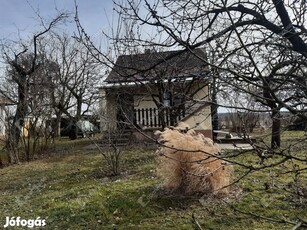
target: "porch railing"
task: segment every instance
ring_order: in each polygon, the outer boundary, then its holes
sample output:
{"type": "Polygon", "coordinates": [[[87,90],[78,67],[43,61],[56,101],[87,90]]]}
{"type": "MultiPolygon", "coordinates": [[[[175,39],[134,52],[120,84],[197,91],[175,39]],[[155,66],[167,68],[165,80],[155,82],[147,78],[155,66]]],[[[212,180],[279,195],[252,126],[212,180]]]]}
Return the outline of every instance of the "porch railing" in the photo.
{"type": "MultiPolygon", "coordinates": [[[[171,112],[169,109],[165,109],[163,112],[163,118],[162,117],[161,115],[161,118],[159,116],[159,112],[157,108],[143,108],[139,109],[134,109],[134,123],[139,126],[147,128],[157,128],[162,127],[162,125],[163,121],[160,119],[164,119],[165,125],[167,126],[171,125],[171,112]]],[[[176,109],[175,113],[177,114],[173,117],[173,121],[174,119],[176,123],[185,117],[185,110],[183,109],[176,109]]]]}

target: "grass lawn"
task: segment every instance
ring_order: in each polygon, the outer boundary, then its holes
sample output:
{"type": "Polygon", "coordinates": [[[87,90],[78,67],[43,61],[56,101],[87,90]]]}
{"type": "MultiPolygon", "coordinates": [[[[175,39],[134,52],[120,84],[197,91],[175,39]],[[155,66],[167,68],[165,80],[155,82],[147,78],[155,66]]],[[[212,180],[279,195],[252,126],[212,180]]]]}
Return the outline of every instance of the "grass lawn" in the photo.
{"type": "MultiPolygon", "coordinates": [[[[122,176],[110,178],[106,176],[105,164],[97,151],[85,148],[86,144],[84,140],[80,142],[62,141],[58,148],[47,158],[0,169],[0,229],[4,225],[6,216],[19,216],[23,219],[35,219],[39,216],[45,219],[47,224],[43,229],[198,229],[193,217],[203,229],[290,229],[294,226],[286,223],[277,223],[249,215],[250,213],[276,219],[296,222],[300,219],[307,220],[307,200],[298,200],[291,194],[286,192],[284,188],[290,184],[293,178],[286,176],[275,179],[271,176],[275,173],[269,169],[251,174],[242,180],[236,187],[238,194],[234,193],[230,198],[192,198],[186,199],[164,195],[158,192],[157,188],[160,182],[155,173],[155,158],[153,150],[131,149],[123,151],[122,168],[122,176]],[[266,185],[276,179],[274,186],[266,188],[266,185]]],[[[240,158],[243,161],[252,161],[252,153],[240,158]]],[[[243,173],[243,169],[236,167],[235,174],[243,173]]]]}

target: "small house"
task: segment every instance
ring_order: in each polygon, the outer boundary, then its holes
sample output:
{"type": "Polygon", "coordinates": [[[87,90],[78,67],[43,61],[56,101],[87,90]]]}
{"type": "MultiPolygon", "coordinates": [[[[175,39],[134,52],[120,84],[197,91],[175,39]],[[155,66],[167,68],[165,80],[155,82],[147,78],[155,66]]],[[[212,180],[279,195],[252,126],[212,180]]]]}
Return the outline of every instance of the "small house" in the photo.
{"type": "Polygon", "coordinates": [[[127,129],[132,130],[133,134],[138,138],[142,138],[141,132],[151,136],[153,131],[162,129],[169,126],[174,126],[181,121],[186,123],[192,128],[208,137],[212,138],[211,107],[209,91],[210,77],[208,67],[206,63],[207,57],[204,49],[197,49],[192,52],[183,50],[158,52],[147,50],[143,53],[139,54],[123,55],[119,56],[109,75],[105,79],[103,85],[100,89],[100,105],[101,109],[100,126],[102,131],[121,129],[127,129]]]}

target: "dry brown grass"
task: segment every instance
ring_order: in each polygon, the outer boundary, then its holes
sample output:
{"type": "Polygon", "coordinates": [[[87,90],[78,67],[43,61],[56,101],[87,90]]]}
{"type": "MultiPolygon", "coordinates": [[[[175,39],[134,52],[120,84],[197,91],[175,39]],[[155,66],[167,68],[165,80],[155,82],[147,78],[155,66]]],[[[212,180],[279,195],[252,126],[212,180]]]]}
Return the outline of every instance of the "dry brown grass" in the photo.
{"type": "Polygon", "coordinates": [[[202,134],[198,134],[186,125],[182,123],[180,125],[174,128],[167,128],[162,132],[158,132],[155,134],[159,135],[159,141],[162,145],[157,151],[159,158],[158,174],[164,179],[164,186],[166,189],[177,193],[190,195],[197,194],[212,193],[216,195],[226,194],[229,192],[230,176],[231,178],[232,167],[222,160],[214,156],[219,156],[219,150],[212,140],[203,136],[202,134]]]}

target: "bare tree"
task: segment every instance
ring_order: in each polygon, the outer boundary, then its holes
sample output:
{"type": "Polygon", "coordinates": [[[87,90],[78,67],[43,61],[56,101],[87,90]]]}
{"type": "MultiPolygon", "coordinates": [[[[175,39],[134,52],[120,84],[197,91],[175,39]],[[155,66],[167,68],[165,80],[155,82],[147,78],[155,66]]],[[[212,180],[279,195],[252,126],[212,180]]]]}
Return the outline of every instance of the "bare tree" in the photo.
{"type": "MultiPolygon", "coordinates": [[[[50,133],[46,124],[51,117],[52,113],[50,97],[50,90],[51,80],[46,73],[48,70],[50,65],[48,60],[40,53],[37,57],[37,66],[34,72],[27,78],[26,85],[26,101],[27,109],[23,115],[23,124],[20,128],[20,132],[18,135],[18,144],[12,140],[12,129],[15,129],[14,119],[7,119],[6,124],[8,132],[6,139],[7,148],[16,155],[18,155],[18,149],[21,139],[22,151],[23,154],[21,156],[23,160],[32,160],[36,155],[47,147],[51,138],[50,133]]],[[[7,82],[1,87],[1,91],[7,95],[15,105],[18,104],[19,94],[16,93],[17,84],[14,80],[16,74],[14,69],[8,68],[7,73],[7,82]]],[[[22,64],[26,69],[29,65],[29,63],[32,59],[33,54],[23,56],[22,64]]],[[[18,162],[19,156],[10,158],[18,162]]],[[[15,115],[19,106],[15,106],[15,115]]]]}
{"type": "Polygon", "coordinates": [[[10,131],[9,135],[10,137],[11,146],[17,146],[19,142],[21,134],[22,127],[24,127],[25,119],[29,111],[29,84],[33,75],[40,65],[42,64],[39,59],[39,41],[51,30],[59,23],[63,21],[67,16],[65,13],[60,13],[53,19],[47,23],[42,24],[43,29],[39,32],[34,34],[32,39],[28,42],[19,41],[20,43],[9,45],[7,43],[3,43],[1,47],[4,60],[8,64],[12,82],[16,85],[16,91],[17,95],[15,99],[16,105],[16,110],[10,131]]]}
{"type": "MultiPolygon", "coordinates": [[[[280,109],[285,108],[299,116],[304,116],[304,110],[298,109],[298,105],[302,105],[306,102],[297,96],[292,96],[297,88],[290,87],[290,81],[301,89],[300,93],[306,91],[304,84],[300,86],[295,84],[305,68],[306,51],[304,21],[305,4],[277,1],[268,2],[259,0],[257,1],[234,1],[230,2],[224,1],[195,1],[183,2],[161,1],[153,3],[146,1],[128,1],[126,6],[118,5],[118,11],[123,18],[132,20],[136,26],[146,25],[158,32],[162,33],[165,38],[163,42],[148,39],[144,36],[134,40],[134,45],[150,46],[158,44],[162,47],[174,47],[178,46],[191,51],[198,47],[210,45],[221,55],[220,60],[209,64],[224,73],[220,78],[227,84],[240,91],[252,95],[271,111],[273,123],[272,128],[272,138],[271,143],[272,147],[280,146],[280,109]],[[249,86],[259,89],[256,93],[249,90],[249,86]],[[295,15],[295,19],[291,22],[289,14],[295,15]],[[158,11],[159,7],[163,7],[164,11],[158,11]],[[290,93],[282,93],[286,91],[290,93]]],[[[131,44],[129,37],[125,37],[125,45],[131,44]]]]}
{"type": "MultiPolygon", "coordinates": [[[[251,145],[259,158],[259,164],[255,165],[236,160],[241,151],[230,156],[220,156],[225,160],[245,169],[245,173],[238,180],[253,172],[282,165],[286,162],[293,161],[306,164],[306,159],[293,150],[293,144],[283,145],[281,138],[281,110],[287,110],[294,116],[307,119],[306,114],[307,90],[306,79],[307,37],[305,21],[307,5],[305,1],[289,1],[273,0],[269,1],[257,0],[251,0],[243,1],[239,0],[229,1],[225,0],[215,1],[208,0],[174,1],[167,0],[153,1],[141,0],[137,1],[129,0],[125,4],[117,3],[115,7],[121,19],[125,21],[131,36],[124,33],[112,37],[113,45],[121,50],[133,51],[135,49],[149,48],[153,47],[157,50],[162,49],[176,49],[183,52],[188,51],[218,72],[218,80],[223,84],[222,91],[229,92],[228,97],[232,97],[232,92],[237,92],[248,96],[261,107],[250,108],[245,104],[237,103],[234,107],[220,102],[224,107],[234,108],[241,111],[260,112],[269,112],[272,120],[271,140],[269,145],[251,145]],[[218,58],[213,62],[196,54],[195,49],[204,47],[215,52],[218,58]]],[[[87,47],[96,58],[107,65],[111,62],[109,57],[100,50],[95,47],[83,29],[79,29],[81,36],[87,47]]],[[[300,143],[300,150],[306,147],[305,142],[307,137],[302,137],[295,145],[300,143]]],[[[171,60],[175,56],[171,54],[163,58],[163,63],[171,60]]],[[[295,173],[296,169],[291,168],[286,173],[295,173]]],[[[306,167],[304,166],[299,171],[306,171],[306,167]]],[[[181,55],[180,51],[174,55],[181,55]]]]}
{"type": "MultiPolygon", "coordinates": [[[[143,90],[138,95],[149,96],[155,105],[159,119],[162,128],[175,124],[185,116],[189,115],[192,111],[201,106],[205,106],[209,96],[208,92],[201,98],[195,100],[194,96],[201,92],[208,83],[208,66],[195,56],[199,55],[206,60],[207,56],[206,49],[195,49],[196,55],[183,51],[171,51],[165,47],[149,43],[148,46],[137,42],[141,40],[141,31],[134,27],[134,23],[119,15],[118,24],[112,26],[113,30],[110,34],[104,33],[105,37],[110,42],[107,53],[97,47],[83,29],[77,13],[75,18],[78,29],[78,41],[84,44],[94,58],[102,65],[112,69],[105,81],[108,85],[116,84],[120,87],[111,87],[108,91],[115,96],[119,106],[119,119],[126,123],[133,122],[135,118],[131,112],[134,108],[130,108],[132,95],[130,89],[126,86],[132,83],[138,88],[143,90]],[[198,100],[202,100],[201,104],[198,100]]],[[[144,125],[140,125],[140,129],[144,125]]]]}
{"type": "Polygon", "coordinates": [[[53,71],[49,72],[52,76],[49,77],[52,79],[51,85],[52,85],[51,99],[53,108],[56,116],[56,120],[54,130],[55,134],[58,135],[59,123],[63,114],[64,114],[71,120],[74,131],[71,135],[72,140],[73,139],[77,138],[78,127],[77,122],[81,119],[83,115],[88,113],[98,99],[98,83],[100,76],[100,67],[85,48],[79,42],[72,38],[67,34],[54,33],[50,38],[50,46],[44,48],[48,50],[48,59],[52,60],[53,66],[53,71]],[[58,44],[55,47],[54,44],[58,44]]]}

